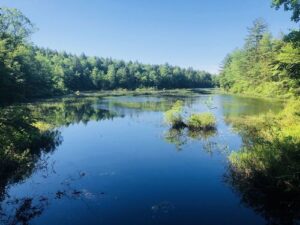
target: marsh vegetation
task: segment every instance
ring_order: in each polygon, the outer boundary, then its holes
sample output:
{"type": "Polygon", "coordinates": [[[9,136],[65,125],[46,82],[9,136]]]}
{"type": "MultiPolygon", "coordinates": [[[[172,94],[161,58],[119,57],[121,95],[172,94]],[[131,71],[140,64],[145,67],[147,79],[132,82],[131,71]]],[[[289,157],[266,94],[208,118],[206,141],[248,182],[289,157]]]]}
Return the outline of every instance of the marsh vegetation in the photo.
{"type": "Polygon", "coordinates": [[[171,126],[171,129],[182,129],[187,127],[190,131],[195,131],[200,130],[205,131],[214,130],[216,127],[216,121],[215,117],[212,113],[208,112],[200,113],[190,113],[189,117],[185,111],[184,113],[184,105],[182,101],[179,100],[175,102],[175,103],[171,108],[171,109],[165,112],[164,115],[164,119],[167,124],[171,126]]]}

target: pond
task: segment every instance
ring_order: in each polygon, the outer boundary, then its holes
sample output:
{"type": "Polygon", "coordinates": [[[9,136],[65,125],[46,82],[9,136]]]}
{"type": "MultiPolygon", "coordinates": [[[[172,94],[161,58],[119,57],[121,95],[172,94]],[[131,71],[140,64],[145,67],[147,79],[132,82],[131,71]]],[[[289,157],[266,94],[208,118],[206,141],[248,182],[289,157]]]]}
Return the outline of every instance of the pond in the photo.
{"type": "MultiPolygon", "coordinates": [[[[293,216],[272,212],[273,208],[262,200],[258,203],[250,198],[245,199],[234,183],[228,181],[228,152],[239,150],[243,143],[243,136],[234,130],[227,118],[261,114],[269,111],[278,112],[284,107],[281,102],[219,94],[192,92],[183,95],[169,94],[150,95],[93,97],[93,96],[56,99],[10,107],[10,111],[1,114],[8,118],[17,114],[18,110],[28,110],[28,118],[35,118],[41,126],[51,128],[52,135],[48,137],[47,147],[41,147],[35,152],[34,162],[20,170],[1,176],[0,186],[0,197],[1,205],[0,212],[1,224],[41,224],[45,225],[60,224],[105,224],[109,225],[138,224],[217,224],[265,224],[279,217],[293,216]],[[186,130],[176,131],[169,128],[164,122],[164,114],[178,98],[184,102],[185,113],[196,112],[212,112],[217,118],[217,130],[209,133],[191,133],[186,130]],[[255,203],[258,207],[252,207],[255,203]]],[[[11,129],[6,129],[7,133],[3,134],[3,139],[7,140],[11,129]]],[[[8,108],[2,108],[3,113],[8,108]]]]}

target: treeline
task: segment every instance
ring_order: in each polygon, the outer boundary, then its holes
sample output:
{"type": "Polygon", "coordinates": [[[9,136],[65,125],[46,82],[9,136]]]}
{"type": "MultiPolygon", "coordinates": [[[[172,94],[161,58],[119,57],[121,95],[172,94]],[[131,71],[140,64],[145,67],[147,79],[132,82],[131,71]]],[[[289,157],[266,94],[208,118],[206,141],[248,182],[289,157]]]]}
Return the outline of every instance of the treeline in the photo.
{"type": "MultiPolygon", "coordinates": [[[[219,79],[220,86],[226,90],[235,93],[241,93],[253,95],[268,96],[281,96],[285,97],[300,96],[300,34],[299,30],[295,30],[279,39],[274,38],[268,30],[267,24],[261,19],[254,20],[253,27],[248,28],[249,32],[245,40],[244,46],[240,49],[235,50],[226,57],[223,64],[219,79]]],[[[299,10],[296,9],[300,7],[299,2],[295,5],[292,1],[273,1],[274,6],[278,8],[283,4],[287,10],[293,10],[293,14],[292,18],[295,22],[299,22],[299,10]]]]}
{"type": "Polygon", "coordinates": [[[30,43],[30,36],[35,29],[29,19],[16,9],[4,8],[0,8],[0,102],[8,102],[39,97],[44,97],[63,94],[73,91],[102,90],[107,90],[119,88],[131,89],[152,87],[157,89],[209,87],[213,86],[212,76],[207,72],[190,69],[185,69],[167,64],[161,65],[147,65],[136,62],[127,62],[96,57],[88,57],[83,54],[79,56],[37,47],[30,43]]]}

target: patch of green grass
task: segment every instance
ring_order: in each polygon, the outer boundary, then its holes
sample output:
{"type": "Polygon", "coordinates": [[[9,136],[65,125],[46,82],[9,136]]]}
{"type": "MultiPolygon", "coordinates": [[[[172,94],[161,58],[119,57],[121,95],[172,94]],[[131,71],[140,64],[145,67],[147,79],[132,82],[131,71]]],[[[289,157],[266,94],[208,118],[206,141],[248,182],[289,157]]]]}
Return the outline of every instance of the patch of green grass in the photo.
{"type": "Polygon", "coordinates": [[[243,148],[236,152],[232,152],[229,156],[229,161],[235,173],[240,174],[244,179],[253,180],[262,179],[269,182],[266,184],[270,187],[291,191],[296,189],[299,194],[300,175],[299,177],[300,165],[300,113],[299,115],[300,101],[290,101],[282,112],[276,115],[271,113],[254,117],[249,117],[231,120],[234,128],[243,136],[244,142],[243,148]]]}
{"type": "Polygon", "coordinates": [[[187,123],[187,127],[192,130],[210,130],[215,129],[216,125],[216,120],[215,116],[211,113],[196,113],[198,114],[193,114],[188,118],[187,123]]]}
{"type": "Polygon", "coordinates": [[[166,123],[172,126],[172,128],[178,128],[185,127],[185,122],[184,124],[182,114],[183,106],[183,102],[181,101],[176,101],[176,102],[172,107],[170,110],[166,111],[164,115],[166,123]]]}

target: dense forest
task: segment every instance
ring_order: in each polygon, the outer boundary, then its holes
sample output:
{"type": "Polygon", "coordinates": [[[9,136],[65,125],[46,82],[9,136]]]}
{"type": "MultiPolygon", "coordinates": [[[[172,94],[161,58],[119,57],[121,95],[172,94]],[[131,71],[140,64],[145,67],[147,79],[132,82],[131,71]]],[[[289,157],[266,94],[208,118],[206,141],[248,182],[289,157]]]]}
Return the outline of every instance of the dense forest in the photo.
{"type": "MultiPolygon", "coordinates": [[[[299,30],[294,30],[280,38],[274,38],[268,30],[268,26],[263,19],[256,19],[250,28],[243,47],[232,52],[225,58],[219,78],[220,86],[224,89],[231,92],[236,93],[265,96],[292,97],[300,95],[300,34],[299,30]]],[[[297,1],[281,0],[274,0],[272,5],[278,9],[282,4],[285,10],[292,10],[293,14],[291,18],[294,22],[299,22],[299,4],[297,1]]]]}
{"type": "Polygon", "coordinates": [[[30,41],[30,36],[34,32],[35,28],[29,19],[16,9],[6,8],[0,8],[0,71],[1,75],[0,80],[0,102],[10,102],[39,97],[45,97],[63,94],[75,91],[100,90],[109,90],[118,88],[131,89],[152,87],[158,89],[208,87],[212,87],[212,78],[210,74],[206,72],[193,70],[192,68],[185,69],[167,64],[161,65],[148,65],[135,62],[127,62],[105,58],[93,57],[88,57],[82,53],[80,56],[34,46],[30,41]]]}

